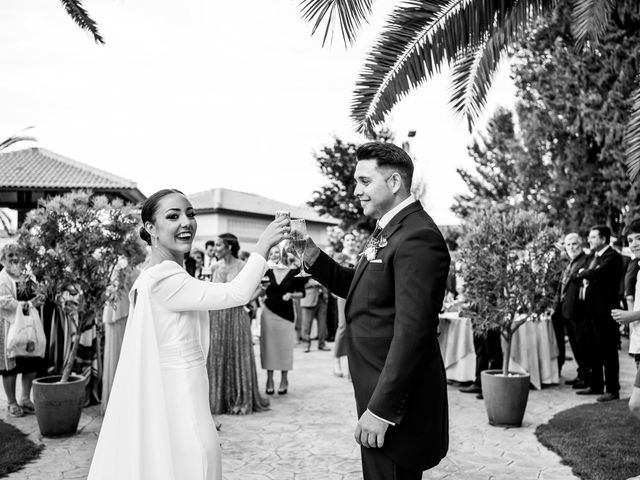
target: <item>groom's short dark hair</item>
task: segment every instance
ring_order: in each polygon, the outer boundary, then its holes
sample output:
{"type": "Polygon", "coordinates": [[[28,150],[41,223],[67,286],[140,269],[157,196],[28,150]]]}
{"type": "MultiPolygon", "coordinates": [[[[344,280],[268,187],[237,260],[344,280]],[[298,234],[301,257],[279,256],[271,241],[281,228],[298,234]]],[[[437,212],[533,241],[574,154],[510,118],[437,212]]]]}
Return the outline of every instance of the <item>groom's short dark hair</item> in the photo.
{"type": "Polygon", "coordinates": [[[408,154],[402,148],[390,143],[370,142],[362,145],[356,150],[356,157],[358,161],[375,159],[377,163],[378,167],[387,167],[396,170],[402,178],[407,190],[411,190],[412,179],[414,171],[414,167],[413,162],[408,154]]]}

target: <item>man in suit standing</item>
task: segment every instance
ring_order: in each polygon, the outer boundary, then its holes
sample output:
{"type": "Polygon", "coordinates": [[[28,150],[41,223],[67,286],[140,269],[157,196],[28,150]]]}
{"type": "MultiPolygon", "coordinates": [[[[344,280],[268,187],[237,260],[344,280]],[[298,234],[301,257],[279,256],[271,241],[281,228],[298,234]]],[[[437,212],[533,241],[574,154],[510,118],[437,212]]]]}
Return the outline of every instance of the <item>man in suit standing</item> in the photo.
{"type": "Polygon", "coordinates": [[[583,302],[579,300],[579,292],[583,281],[577,277],[578,272],[588,267],[587,257],[582,248],[582,240],[577,233],[570,233],[565,236],[564,247],[570,261],[563,272],[558,290],[558,300],[553,317],[554,327],[560,353],[559,362],[561,367],[565,357],[564,350],[564,336],[565,328],[577,366],[577,377],[565,383],[572,384],[574,389],[584,389],[589,387],[590,370],[588,360],[588,333],[592,327],[586,325],[585,314],[583,302]]]}
{"type": "Polygon", "coordinates": [[[364,480],[419,480],[423,471],[437,465],[446,454],[448,447],[448,410],[445,372],[437,338],[438,316],[443,301],[450,260],[445,242],[437,226],[410,192],[413,169],[412,160],[405,151],[392,144],[372,142],[360,146],[356,152],[355,191],[365,214],[378,220],[378,224],[355,268],[341,267],[322,251],[308,238],[305,256],[311,274],[337,295],[346,299],[346,342],[359,419],[355,432],[355,439],[361,446],[364,480]]]}
{"type": "Polygon", "coordinates": [[[576,277],[584,280],[583,298],[585,303],[586,319],[590,324],[593,336],[593,352],[590,359],[592,363],[590,388],[583,390],[579,390],[577,394],[601,394],[596,400],[601,402],[619,399],[619,365],[617,344],[618,338],[618,324],[612,319],[611,310],[619,308],[619,287],[622,274],[622,257],[609,244],[611,232],[607,226],[598,225],[591,228],[588,238],[592,253],[588,260],[588,268],[578,273],[576,277]],[[607,391],[602,395],[605,385],[607,391]]]}
{"type": "Polygon", "coordinates": [[[305,295],[300,300],[302,316],[301,336],[303,341],[306,345],[304,352],[310,352],[311,344],[311,339],[310,335],[314,317],[317,321],[318,350],[325,351],[331,350],[326,346],[327,332],[327,323],[328,295],[325,288],[315,280],[309,279],[305,287],[305,295]]]}

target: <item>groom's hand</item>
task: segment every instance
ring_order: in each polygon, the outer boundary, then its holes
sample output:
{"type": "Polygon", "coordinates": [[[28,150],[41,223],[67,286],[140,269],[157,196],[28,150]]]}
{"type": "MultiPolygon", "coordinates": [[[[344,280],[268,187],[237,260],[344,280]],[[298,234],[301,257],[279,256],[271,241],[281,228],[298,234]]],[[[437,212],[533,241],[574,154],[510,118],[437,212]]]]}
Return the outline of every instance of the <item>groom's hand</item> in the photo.
{"type": "Polygon", "coordinates": [[[320,249],[314,242],[310,236],[305,237],[306,245],[304,255],[305,264],[310,266],[314,264],[320,253],[320,249]]]}
{"type": "Polygon", "coordinates": [[[381,448],[384,443],[384,439],[388,424],[376,418],[367,410],[366,410],[360,418],[356,427],[354,435],[356,442],[360,445],[366,448],[381,448]]]}

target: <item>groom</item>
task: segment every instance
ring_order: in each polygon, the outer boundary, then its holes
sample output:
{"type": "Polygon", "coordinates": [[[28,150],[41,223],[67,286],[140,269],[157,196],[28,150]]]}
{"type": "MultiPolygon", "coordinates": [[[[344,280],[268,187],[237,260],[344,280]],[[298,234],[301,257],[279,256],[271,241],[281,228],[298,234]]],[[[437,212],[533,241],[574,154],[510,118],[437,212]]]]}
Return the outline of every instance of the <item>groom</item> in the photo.
{"type": "Polygon", "coordinates": [[[443,300],[450,259],[445,242],[437,226],[410,192],[413,169],[412,160],[404,150],[392,144],[375,142],[362,145],[357,151],[356,182],[355,192],[366,215],[378,219],[377,226],[354,270],[340,266],[308,239],[305,254],[310,273],[337,295],[346,298],[346,337],[349,365],[353,382],[359,419],[355,432],[355,439],[361,446],[364,480],[420,480],[423,471],[437,465],[446,454],[448,447],[448,412],[445,373],[437,338],[438,316],[443,300]]]}

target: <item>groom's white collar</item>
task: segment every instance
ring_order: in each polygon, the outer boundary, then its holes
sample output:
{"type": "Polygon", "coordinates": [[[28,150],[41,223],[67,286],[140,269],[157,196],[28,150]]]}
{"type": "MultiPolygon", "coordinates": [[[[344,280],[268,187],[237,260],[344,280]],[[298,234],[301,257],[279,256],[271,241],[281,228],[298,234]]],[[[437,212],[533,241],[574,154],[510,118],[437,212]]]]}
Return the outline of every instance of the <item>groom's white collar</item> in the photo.
{"type": "Polygon", "coordinates": [[[409,205],[416,201],[415,197],[411,193],[406,199],[386,213],[379,219],[378,223],[381,228],[385,228],[394,217],[402,210],[409,205]]]}

